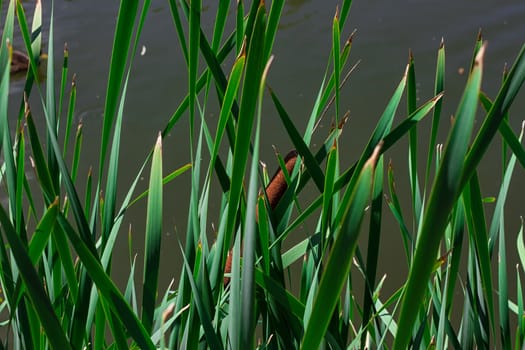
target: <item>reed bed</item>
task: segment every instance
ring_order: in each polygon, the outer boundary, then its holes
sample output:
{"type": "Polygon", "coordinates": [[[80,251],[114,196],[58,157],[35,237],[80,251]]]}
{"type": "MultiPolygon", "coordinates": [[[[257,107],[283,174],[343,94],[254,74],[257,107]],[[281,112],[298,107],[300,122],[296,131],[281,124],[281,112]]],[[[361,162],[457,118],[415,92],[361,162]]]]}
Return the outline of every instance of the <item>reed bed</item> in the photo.
{"type": "Polygon", "coordinates": [[[77,89],[68,66],[68,51],[61,57],[54,57],[53,11],[49,28],[42,28],[42,4],[37,0],[31,20],[26,17],[23,3],[13,0],[0,3],[6,7],[0,51],[0,128],[2,203],[0,210],[1,348],[48,349],[118,348],[259,349],[480,348],[522,349],[525,338],[524,302],[521,282],[525,260],[523,226],[519,232],[506,232],[504,208],[514,168],[525,163],[522,133],[511,128],[509,110],[525,79],[525,47],[520,50],[494,97],[481,90],[486,46],[481,36],[477,38],[465,88],[451,123],[442,119],[442,107],[446,100],[444,42],[437,49],[434,98],[419,104],[416,97],[416,65],[412,57],[357,161],[346,169],[340,164],[347,152],[339,146],[340,138],[357,130],[344,130],[346,105],[340,93],[351,66],[352,38],[342,38],[352,2],[343,0],[332,19],[332,46],[325,74],[304,130],[298,130],[279,95],[279,87],[269,91],[265,81],[272,68],[272,50],[284,5],[282,0],[263,2],[219,1],[212,35],[206,35],[201,26],[202,1],[167,1],[188,72],[187,94],[173,113],[120,201],[119,158],[127,153],[120,145],[128,82],[150,1],[121,0],[114,36],[100,141],[85,140],[74,122],[77,89]],[[267,186],[271,178],[259,162],[263,99],[270,99],[298,155],[293,165],[278,154],[280,195],[259,190],[267,186]],[[128,208],[140,200],[145,201],[145,252],[142,261],[134,261],[124,291],[118,288],[111,274],[116,237],[127,233],[122,224],[128,208]],[[189,172],[191,190],[185,236],[179,247],[163,247],[162,232],[164,185],[189,172]],[[384,277],[378,271],[383,223],[388,215],[395,217],[400,241],[404,243],[406,260],[397,262],[410,272],[394,293],[383,292],[384,277]],[[478,165],[496,139],[505,146],[500,165],[503,176],[493,212],[488,211],[478,177],[478,165]],[[162,159],[163,139],[184,117],[189,119],[190,163],[173,171],[162,159]],[[18,25],[29,58],[23,101],[9,99],[13,32],[18,25]],[[393,169],[386,164],[389,150],[407,138],[410,193],[397,193],[393,169]],[[165,291],[159,288],[160,249],[179,251],[184,263],[173,272],[179,279],[165,291]],[[98,167],[79,177],[83,147],[100,146],[98,167]],[[316,126],[327,110],[334,123],[320,147],[311,146],[316,126]],[[210,237],[210,192],[220,197],[220,216],[215,235],[210,237]],[[216,122],[203,117],[215,89],[221,110],[216,122]],[[513,274],[507,263],[507,250],[515,242],[521,262],[513,274]],[[425,118],[432,119],[429,141],[418,138],[419,122],[425,118]],[[284,249],[291,236],[303,223],[309,236],[284,249]],[[48,33],[47,64],[39,68],[43,31],[48,33]],[[445,122],[449,131],[445,144],[439,144],[437,130],[445,122]],[[143,175],[150,179],[146,192],[139,193],[136,186],[143,175]],[[409,199],[413,215],[404,214],[399,199],[409,199]],[[20,106],[17,116],[8,115],[8,104],[20,106]],[[27,171],[36,173],[37,187],[28,182],[27,171]],[[135,264],[143,264],[143,276],[135,276],[135,264]],[[302,195],[306,188],[313,190],[313,201],[302,195]],[[300,277],[288,279],[292,264],[300,277]],[[43,116],[35,119],[31,111],[43,109],[43,116]],[[508,291],[509,280],[515,281],[517,291],[508,291]],[[231,32],[226,31],[228,17],[235,25],[231,32]],[[45,81],[37,69],[46,69],[45,81]],[[353,286],[360,280],[365,290],[353,286]],[[62,59],[61,71],[54,70],[62,59]]]}

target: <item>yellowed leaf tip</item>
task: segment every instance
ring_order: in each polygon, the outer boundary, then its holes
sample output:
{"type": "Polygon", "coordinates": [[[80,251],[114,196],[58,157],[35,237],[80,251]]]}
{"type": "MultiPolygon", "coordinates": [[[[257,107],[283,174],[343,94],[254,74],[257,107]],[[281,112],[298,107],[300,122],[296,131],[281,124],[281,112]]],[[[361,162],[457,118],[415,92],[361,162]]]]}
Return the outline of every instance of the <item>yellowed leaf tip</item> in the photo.
{"type": "Polygon", "coordinates": [[[365,164],[365,168],[367,166],[374,166],[374,168],[381,153],[381,149],[383,145],[383,140],[381,140],[376,146],[371,156],[367,161],[365,164]]]}
{"type": "Polygon", "coordinates": [[[477,41],[481,41],[482,39],[482,30],[480,27],[478,33],[477,37],[477,41]]]}
{"type": "Polygon", "coordinates": [[[347,121],[348,121],[350,113],[348,110],[340,121],[337,127],[338,127],[338,129],[342,130],[347,121]]]}
{"type": "Polygon", "coordinates": [[[356,35],[357,30],[355,29],[350,35],[346,41],[345,45],[349,46],[350,45],[351,45],[354,39],[355,33],[356,35]]]}
{"type": "Polygon", "coordinates": [[[268,60],[263,71],[263,77],[266,78],[269,70],[274,58],[274,55],[271,55],[268,60]]]}
{"type": "Polygon", "coordinates": [[[157,142],[156,140],[156,145],[155,147],[161,148],[162,146],[162,132],[159,132],[158,135],[157,142]]]}
{"type": "Polygon", "coordinates": [[[172,303],[168,305],[168,307],[164,311],[162,315],[162,322],[165,323],[170,319],[174,312],[175,307],[175,303],[172,303]]]}
{"type": "Polygon", "coordinates": [[[486,43],[483,43],[476,55],[474,63],[474,66],[481,66],[482,64],[485,51],[486,47],[486,43]]]}
{"type": "Polygon", "coordinates": [[[246,55],[246,50],[247,40],[246,36],[245,36],[241,45],[241,47],[239,52],[239,56],[236,58],[239,59],[241,57],[245,57],[246,55]]]}
{"type": "Polygon", "coordinates": [[[403,78],[406,78],[408,75],[408,69],[409,71],[410,64],[407,64],[406,67],[403,78]]]}

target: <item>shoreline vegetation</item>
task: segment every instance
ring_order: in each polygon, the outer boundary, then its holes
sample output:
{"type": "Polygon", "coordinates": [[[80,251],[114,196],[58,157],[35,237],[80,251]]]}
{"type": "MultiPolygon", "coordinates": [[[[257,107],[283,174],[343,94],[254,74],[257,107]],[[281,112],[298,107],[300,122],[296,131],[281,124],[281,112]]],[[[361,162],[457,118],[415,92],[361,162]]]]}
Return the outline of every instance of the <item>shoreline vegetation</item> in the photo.
{"type": "Polygon", "coordinates": [[[485,348],[522,349],[525,345],[525,326],[522,278],[525,271],[525,244],[522,225],[519,232],[506,232],[505,204],[515,166],[525,168],[523,131],[512,130],[511,107],[525,80],[525,46],[521,47],[494,97],[482,91],[486,45],[480,34],[475,42],[468,78],[451,122],[441,116],[442,105],[448,102],[445,81],[445,42],[437,50],[433,98],[420,102],[416,97],[416,65],[412,55],[382,114],[374,117],[378,122],[356,162],[345,169],[340,162],[346,151],[339,146],[340,138],[356,130],[343,130],[348,107],[340,95],[349,72],[353,36],[342,38],[352,1],[342,0],[332,19],[332,44],[322,82],[304,131],[297,129],[277,91],[265,85],[285,1],[218,1],[212,34],[206,36],[200,21],[202,2],[168,0],[171,15],[188,74],[187,94],[170,117],[130,186],[123,191],[119,178],[119,159],[128,155],[121,145],[128,83],[151,2],[121,0],[115,28],[100,140],[83,139],[80,126],[74,133],[77,88],[68,66],[69,53],[56,58],[52,10],[49,16],[49,27],[44,27],[41,1],[31,4],[8,0],[0,2],[3,12],[0,51],[0,134],[2,201],[0,208],[0,347],[18,349],[155,349],[159,348],[214,349],[460,349],[485,348]],[[190,193],[187,231],[179,247],[168,247],[183,257],[180,276],[167,290],[159,290],[160,252],[163,247],[164,184],[189,180],[182,173],[189,174],[190,193]],[[128,233],[122,225],[128,209],[138,201],[145,201],[144,259],[133,259],[125,290],[119,289],[112,278],[112,266],[120,263],[112,254],[119,236],[128,233]],[[272,179],[259,161],[263,99],[271,101],[295,151],[284,158],[276,152],[279,169],[272,179]],[[387,233],[397,233],[404,247],[407,276],[394,293],[385,293],[382,288],[385,278],[378,269],[385,216],[393,216],[398,225],[387,233]],[[478,178],[478,165],[494,142],[502,143],[501,161],[493,167],[503,173],[493,212],[488,210],[478,178]],[[163,139],[182,119],[189,121],[190,163],[173,170],[163,162],[163,139]],[[23,100],[15,102],[9,95],[11,71],[17,57],[11,45],[15,28],[21,32],[27,57],[23,100]],[[396,192],[394,169],[385,162],[392,147],[407,147],[409,192],[396,192]],[[82,148],[100,147],[98,165],[85,174],[79,174],[82,148]],[[318,122],[326,113],[334,122],[319,148],[310,144],[318,122]],[[209,236],[210,193],[219,194],[221,215],[213,237],[209,236]],[[216,90],[220,109],[217,120],[206,120],[205,111],[212,96],[210,89],[216,90]],[[37,73],[44,31],[48,35],[45,80],[37,73]],[[507,264],[507,249],[515,243],[520,262],[515,271],[507,264]],[[289,246],[288,236],[308,222],[307,237],[289,246]],[[429,140],[418,136],[424,117],[432,120],[429,140]],[[413,215],[409,216],[401,210],[400,198],[409,198],[413,215]],[[438,142],[437,129],[447,123],[447,142],[438,142]],[[142,176],[149,179],[147,190],[140,194],[136,188],[142,176]],[[17,116],[9,115],[7,105],[21,105],[17,116]],[[23,6],[34,6],[33,18],[27,18],[23,6]],[[26,172],[34,171],[37,180],[30,184],[26,172]],[[236,24],[232,32],[226,31],[228,18],[236,24]],[[301,278],[289,278],[292,264],[301,278]],[[134,271],[143,264],[142,277],[134,271]],[[508,290],[510,280],[517,290],[508,290]],[[307,187],[314,195],[304,196],[307,187]]]}

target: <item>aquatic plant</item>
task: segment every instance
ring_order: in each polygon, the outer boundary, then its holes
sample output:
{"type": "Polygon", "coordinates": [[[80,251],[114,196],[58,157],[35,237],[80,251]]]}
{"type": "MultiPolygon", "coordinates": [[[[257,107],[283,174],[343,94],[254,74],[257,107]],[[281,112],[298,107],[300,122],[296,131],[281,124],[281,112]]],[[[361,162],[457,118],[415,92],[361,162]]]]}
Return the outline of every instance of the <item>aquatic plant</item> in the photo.
{"type": "Polygon", "coordinates": [[[509,237],[504,224],[504,205],[516,162],[525,167],[525,155],[520,136],[510,126],[509,110],[525,79],[525,48],[521,49],[493,99],[481,90],[485,50],[481,36],[477,39],[468,78],[444,145],[437,143],[444,94],[445,48],[443,42],[437,51],[434,98],[417,105],[415,67],[412,57],[356,163],[342,169],[341,158],[346,153],[339,145],[346,119],[340,94],[348,73],[353,38],[341,39],[352,1],[343,1],[333,18],[332,45],[326,72],[304,131],[298,130],[279,95],[279,86],[267,92],[265,81],[272,64],[272,49],[285,1],[255,2],[245,7],[244,2],[219,1],[211,38],[201,29],[201,1],[168,1],[188,75],[187,95],[176,108],[122,200],[117,194],[119,159],[126,151],[120,144],[130,71],[151,1],[121,1],[115,32],[105,102],[98,167],[84,176],[78,172],[83,148],[95,146],[83,138],[81,126],[73,133],[77,89],[68,69],[68,51],[64,50],[60,85],[56,87],[52,11],[49,28],[42,28],[42,5],[37,0],[30,29],[21,1],[10,0],[7,5],[0,50],[0,145],[3,158],[0,175],[5,201],[0,206],[0,262],[2,347],[35,349],[46,348],[244,348],[421,348],[522,348],[525,336],[521,279],[525,262],[523,228],[516,237],[520,262],[515,278],[507,273],[506,258],[509,237]],[[259,162],[263,100],[270,98],[298,156],[292,167],[277,153],[281,180],[287,182],[276,206],[264,190],[270,178],[259,162]],[[120,290],[111,275],[116,237],[127,233],[122,224],[129,208],[147,196],[143,276],[134,276],[137,261],[133,260],[126,290],[120,290]],[[162,245],[163,185],[185,172],[189,172],[191,192],[185,239],[178,248],[162,245]],[[389,211],[396,219],[405,250],[408,275],[397,291],[385,295],[378,273],[383,220],[389,211]],[[506,147],[501,166],[504,175],[489,226],[477,170],[479,162],[497,137],[506,147]],[[164,175],[162,140],[183,118],[189,118],[190,163],[164,175]],[[402,212],[392,167],[385,165],[385,155],[408,137],[409,194],[413,218],[402,212]],[[22,102],[9,99],[13,32],[17,18],[29,61],[22,102]],[[173,273],[179,279],[166,291],[158,289],[161,249],[180,250],[184,263],[173,273]],[[333,116],[334,125],[319,148],[311,145],[316,123],[328,112],[333,116]],[[220,218],[214,237],[209,237],[211,192],[220,196],[220,218]],[[37,74],[43,29],[48,31],[46,80],[37,74]],[[221,107],[216,122],[203,116],[214,89],[221,107]],[[431,137],[427,145],[418,137],[419,121],[432,117],[431,137]],[[305,224],[308,237],[294,240],[290,248],[282,248],[291,234],[305,224]],[[149,171],[147,191],[138,194],[137,183],[149,171]],[[508,280],[516,278],[516,300],[509,300],[508,280]],[[8,104],[21,103],[16,119],[8,114],[8,104]],[[417,152],[423,143],[428,149],[422,167],[417,152]],[[225,33],[228,15],[235,17],[233,32],[225,33]],[[404,119],[395,120],[404,99],[407,105],[404,119]],[[300,278],[289,279],[291,265],[298,266],[300,278]],[[43,118],[33,118],[34,103],[43,109],[43,118]],[[309,187],[315,199],[307,201],[302,194],[309,187]],[[27,179],[30,170],[36,173],[36,185],[27,179]],[[364,290],[354,287],[355,280],[363,280],[364,290]],[[224,271],[229,251],[232,266],[224,271]],[[474,129],[474,118],[483,122],[474,129]],[[451,316],[461,314],[457,323],[451,316]]]}

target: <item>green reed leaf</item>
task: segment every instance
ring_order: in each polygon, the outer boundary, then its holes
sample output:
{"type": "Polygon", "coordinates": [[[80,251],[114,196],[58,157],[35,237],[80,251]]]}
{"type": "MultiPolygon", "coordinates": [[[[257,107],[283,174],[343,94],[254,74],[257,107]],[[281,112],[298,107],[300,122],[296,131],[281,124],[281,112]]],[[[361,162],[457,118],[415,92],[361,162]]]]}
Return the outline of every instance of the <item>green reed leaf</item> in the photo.
{"type": "Polygon", "coordinates": [[[462,176],[461,183],[463,185],[467,182],[469,177],[485,153],[507,112],[514,100],[525,80],[525,44],[520,51],[497,96],[470,148],[465,161],[465,171],[462,176]]]}
{"type": "Polygon", "coordinates": [[[466,154],[473,126],[481,83],[483,50],[481,50],[477,58],[476,65],[470,76],[457,112],[455,121],[446,146],[438,173],[433,185],[426,211],[423,218],[423,223],[419,233],[414,258],[410,270],[401,306],[401,312],[398,324],[399,326],[393,345],[394,350],[406,349],[410,341],[414,323],[426,290],[426,283],[429,279],[437,256],[439,245],[447,224],[447,220],[451,209],[459,195],[461,188],[460,180],[464,167],[464,158],[466,154]]]}
{"type": "MultiPolygon", "coordinates": [[[[433,157],[441,118],[441,113],[443,100],[439,99],[436,103],[433,113],[431,133],[428,149],[424,188],[425,192],[429,179],[431,166],[433,161],[433,157]]],[[[443,39],[438,50],[436,67],[436,71],[434,87],[434,95],[436,96],[443,95],[445,83],[445,48],[443,39]]]]}
{"type": "Polygon", "coordinates": [[[26,285],[26,291],[33,307],[37,315],[51,345],[57,349],[70,349],[72,348],[67,338],[65,333],[45,291],[41,280],[38,274],[34,269],[24,244],[17,234],[9,219],[7,214],[0,205],[0,219],[3,229],[2,231],[8,242],[12,251],[20,273],[23,280],[26,285]]]}
{"type": "Polygon", "coordinates": [[[144,327],[132,310],[129,304],[124,298],[118,289],[105,272],[94,254],[93,255],[89,248],[80,238],[78,234],[71,226],[67,220],[61,215],[58,215],[58,222],[66,234],[70,242],[89,275],[95,283],[100,294],[108,303],[108,305],[114,313],[118,314],[121,322],[126,326],[130,336],[136,341],[139,346],[145,349],[153,349],[154,347],[144,327]]]}
{"type": "Polygon", "coordinates": [[[123,81],[133,31],[138,8],[138,1],[135,0],[121,2],[119,10],[114,38],[106,95],[104,111],[104,117],[101,141],[100,160],[99,171],[102,172],[106,159],[107,148],[109,143],[110,134],[113,124],[117,107],[118,99],[123,81]]]}
{"type": "Polygon", "coordinates": [[[266,26],[266,14],[263,4],[258,8],[254,29],[249,44],[246,61],[246,70],[242,93],[235,145],[233,152],[233,161],[231,177],[237,181],[232,181],[229,195],[226,231],[226,235],[223,248],[222,257],[224,258],[229,248],[234,229],[235,221],[241,197],[242,187],[242,180],[244,176],[255,114],[258,92],[263,68],[262,53],[264,46],[264,34],[266,26]]]}
{"type": "Polygon", "coordinates": [[[151,333],[155,309],[155,305],[157,294],[159,272],[160,256],[160,249],[162,233],[162,204],[163,200],[162,193],[162,140],[159,133],[153,154],[149,185],[146,226],[145,251],[143,287],[142,314],[142,319],[145,329],[151,333]]]}
{"type": "Polygon", "coordinates": [[[365,208],[368,204],[373,186],[374,170],[380,147],[377,147],[372,156],[365,164],[355,187],[351,189],[353,193],[350,197],[345,195],[348,200],[340,203],[345,207],[343,220],[336,232],[336,238],[331,250],[313,303],[313,307],[301,345],[301,349],[317,349],[326,333],[332,315],[349,272],[353,255],[359,235],[359,228],[364,215],[365,208]]]}

